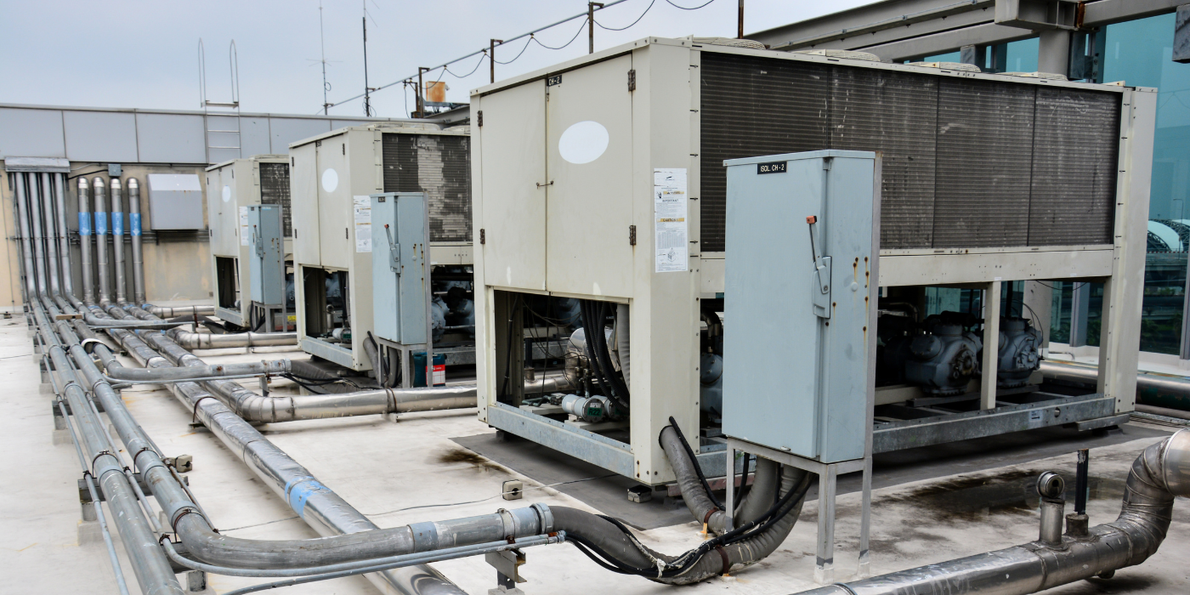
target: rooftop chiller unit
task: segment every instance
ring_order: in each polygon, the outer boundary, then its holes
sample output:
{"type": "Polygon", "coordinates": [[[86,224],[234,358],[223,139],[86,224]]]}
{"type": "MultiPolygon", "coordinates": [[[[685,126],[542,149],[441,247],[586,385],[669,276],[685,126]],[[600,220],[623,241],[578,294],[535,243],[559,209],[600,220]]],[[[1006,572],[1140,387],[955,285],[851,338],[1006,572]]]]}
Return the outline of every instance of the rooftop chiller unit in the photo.
{"type": "Polygon", "coordinates": [[[429,213],[430,265],[467,277],[456,282],[471,285],[469,268],[472,263],[470,141],[467,126],[446,128],[430,123],[388,123],[342,129],[289,145],[293,185],[293,220],[297,331],[302,350],[355,371],[370,370],[374,367],[363,346],[373,330],[373,246],[385,237],[382,229],[373,229],[372,195],[383,193],[424,193],[429,213]]]}
{"type": "Polygon", "coordinates": [[[211,257],[212,262],[216,316],[237,326],[248,327],[250,322],[251,300],[249,287],[253,285],[250,268],[251,242],[250,207],[257,205],[275,205],[281,209],[281,218],[284,237],[283,256],[291,253],[290,210],[290,181],[289,158],[284,155],[260,155],[253,157],[228,161],[207,168],[206,177],[211,257]]]}
{"type": "MultiPolygon", "coordinates": [[[[1051,426],[1089,429],[1117,425],[1133,409],[1156,93],[1149,89],[1067,82],[1036,75],[988,74],[951,67],[894,64],[822,53],[791,53],[739,47],[742,42],[647,38],[478,89],[472,95],[477,335],[480,419],[499,430],[523,437],[650,485],[674,481],[657,437],[672,417],[690,440],[707,475],[723,475],[729,421],[722,408],[760,395],[726,394],[722,378],[754,374],[753,365],[781,366],[779,361],[725,351],[722,331],[743,317],[782,318],[797,300],[765,295],[766,308],[737,310],[725,285],[725,266],[770,267],[774,275],[798,274],[793,291],[816,292],[814,305],[827,313],[856,288],[869,288],[879,303],[878,345],[852,362],[858,372],[887,359],[896,365],[885,381],[877,365],[869,452],[876,453],[1051,426]],[[877,153],[879,263],[853,260],[823,264],[804,237],[814,221],[795,219],[790,230],[757,227],[746,261],[736,264],[726,231],[731,215],[725,161],[822,150],[877,153]],[[1012,286],[1033,280],[1090,281],[1105,283],[1099,391],[1083,394],[1038,385],[1039,322],[1017,313],[1012,286]],[[583,339],[578,341],[575,397],[526,396],[526,354],[518,339],[538,313],[524,311],[546,298],[581,302],[583,339]],[[967,311],[927,313],[922,295],[930,287],[972,295],[967,311]],[[840,269],[852,281],[823,290],[817,283],[840,269]]],[[[810,415],[810,411],[771,411],[773,417],[810,415]]],[[[780,326],[748,323],[758,334],[780,326]]],[[[755,163],[746,167],[786,168],[785,164],[755,163]]]]}

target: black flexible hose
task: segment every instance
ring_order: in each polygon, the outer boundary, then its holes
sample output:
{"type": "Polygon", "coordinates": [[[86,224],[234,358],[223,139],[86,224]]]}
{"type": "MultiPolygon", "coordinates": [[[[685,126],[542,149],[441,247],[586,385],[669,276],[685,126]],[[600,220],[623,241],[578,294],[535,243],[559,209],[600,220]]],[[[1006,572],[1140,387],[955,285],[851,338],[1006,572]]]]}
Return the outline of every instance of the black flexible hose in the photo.
{"type": "MultiPolygon", "coordinates": [[[[691,447],[680,428],[674,417],[670,416],[669,419],[670,426],[674,429],[677,436],[687,455],[690,459],[695,472],[699,479],[702,486],[711,502],[720,510],[724,510],[724,506],[717,498],[712,491],[706,478],[691,447]]],[[[726,511],[730,514],[733,511],[726,511]]],[[[778,481],[778,490],[780,485],[778,481]]]]}
{"type": "Polygon", "coordinates": [[[599,371],[601,389],[610,390],[607,395],[620,407],[625,411],[629,410],[629,393],[622,379],[612,365],[605,336],[603,332],[606,316],[605,303],[589,300],[583,300],[581,304],[586,342],[589,350],[589,357],[593,357],[592,362],[599,371]],[[604,379],[608,386],[604,386],[604,379]]]}
{"type": "MultiPolygon", "coordinates": [[[[739,486],[735,488],[735,493],[734,502],[737,507],[742,503],[748,486],[747,483],[751,454],[745,451],[742,462],[743,471],[739,486]]],[[[732,484],[735,478],[734,469],[731,470],[732,484]]],[[[735,511],[728,511],[734,519],[735,511]]],[[[732,488],[729,482],[728,489],[732,488]]],[[[729,468],[731,468],[731,462],[729,462],[729,468]]]]}
{"type": "MultiPolygon", "coordinates": [[[[594,326],[592,313],[589,309],[590,303],[583,299],[580,303],[580,311],[584,332],[584,346],[589,363],[592,367],[593,375],[602,393],[607,396],[615,400],[613,393],[604,378],[602,367],[595,354],[595,349],[592,340],[594,326]]],[[[615,403],[619,404],[618,399],[615,403]]]]}

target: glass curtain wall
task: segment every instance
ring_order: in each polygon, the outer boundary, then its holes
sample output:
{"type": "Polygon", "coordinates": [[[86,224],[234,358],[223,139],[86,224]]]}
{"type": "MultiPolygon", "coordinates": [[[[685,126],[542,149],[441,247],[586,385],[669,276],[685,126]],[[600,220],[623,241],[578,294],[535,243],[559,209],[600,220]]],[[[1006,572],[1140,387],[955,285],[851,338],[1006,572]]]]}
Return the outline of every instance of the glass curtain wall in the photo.
{"type": "Polygon", "coordinates": [[[1172,13],[1107,26],[1103,60],[1103,82],[1122,81],[1131,86],[1155,87],[1159,89],[1150,200],[1150,214],[1141,335],[1141,351],[1179,355],[1182,335],[1187,263],[1187,249],[1190,242],[1190,211],[1186,203],[1190,196],[1190,65],[1176,63],[1171,60],[1176,16],[1172,13]]]}

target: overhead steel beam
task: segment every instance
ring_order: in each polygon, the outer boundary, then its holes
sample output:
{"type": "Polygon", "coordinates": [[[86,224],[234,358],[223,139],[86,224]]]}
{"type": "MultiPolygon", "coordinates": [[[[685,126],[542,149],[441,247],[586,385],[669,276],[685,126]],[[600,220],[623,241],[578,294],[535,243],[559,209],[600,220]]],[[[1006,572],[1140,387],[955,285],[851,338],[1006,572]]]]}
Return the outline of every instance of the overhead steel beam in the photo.
{"type": "Polygon", "coordinates": [[[976,10],[952,15],[944,19],[936,18],[906,23],[895,27],[876,28],[863,30],[853,30],[843,34],[828,35],[810,39],[803,39],[776,46],[772,49],[790,50],[811,49],[837,49],[856,50],[863,47],[883,44],[992,22],[992,12],[990,8],[986,10],[976,10]]]}
{"type": "Polygon", "coordinates": [[[988,45],[1026,39],[1037,35],[1030,30],[987,23],[981,25],[873,46],[863,47],[862,50],[876,55],[885,61],[897,61],[955,51],[966,45],[988,45]]]}
{"type": "Polygon", "coordinates": [[[824,42],[844,36],[853,36],[939,18],[994,6],[995,0],[887,0],[879,2],[747,35],[748,39],[756,40],[776,48],[789,45],[790,41],[801,47],[807,42],[824,42]]]}
{"type": "MultiPolygon", "coordinates": [[[[995,0],[887,0],[856,8],[750,34],[748,38],[765,43],[774,49],[843,49],[869,51],[886,60],[903,60],[958,50],[965,45],[991,45],[1035,37],[1038,32],[1030,29],[995,24],[995,0]]],[[[1095,27],[1172,12],[1188,0],[1092,0],[1084,4],[1085,10],[1081,23],[1083,28],[1095,27]]]]}
{"type": "Polygon", "coordinates": [[[1102,26],[1118,22],[1138,19],[1167,13],[1174,12],[1178,5],[1186,4],[1188,0],[1099,0],[1091,2],[1087,2],[1085,6],[1085,14],[1082,22],[1084,27],[1102,26]]]}

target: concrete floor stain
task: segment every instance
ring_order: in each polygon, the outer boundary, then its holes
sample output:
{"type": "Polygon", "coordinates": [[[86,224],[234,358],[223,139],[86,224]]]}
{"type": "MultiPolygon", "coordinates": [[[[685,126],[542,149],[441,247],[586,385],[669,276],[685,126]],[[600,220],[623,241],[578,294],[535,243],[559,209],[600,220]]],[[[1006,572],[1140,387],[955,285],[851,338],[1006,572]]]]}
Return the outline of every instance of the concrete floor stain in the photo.
{"type": "Polygon", "coordinates": [[[484,457],[469,450],[458,448],[453,448],[438,456],[437,462],[445,464],[460,463],[470,464],[475,469],[481,471],[490,471],[505,472],[502,468],[484,457]]]}
{"type": "MultiPolygon", "coordinates": [[[[975,477],[961,477],[912,490],[879,503],[883,505],[898,503],[910,503],[926,508],[937,520],[979,522],[993,514],[1029,514],[1040,507],[1040,498],[1036,490],[1037,473],[1025,471],[1008,471],[1000,474],[975,477]]],[[[1123,497],[1125,481],[1115,478],[1092,476],[1088,482],[1089,500],[1119,500],[1123,497]]],[[[1066,484],[1066,499],[1071,506],[1075,498],[1075,477],[1063,474],[1066,484]]]]}

